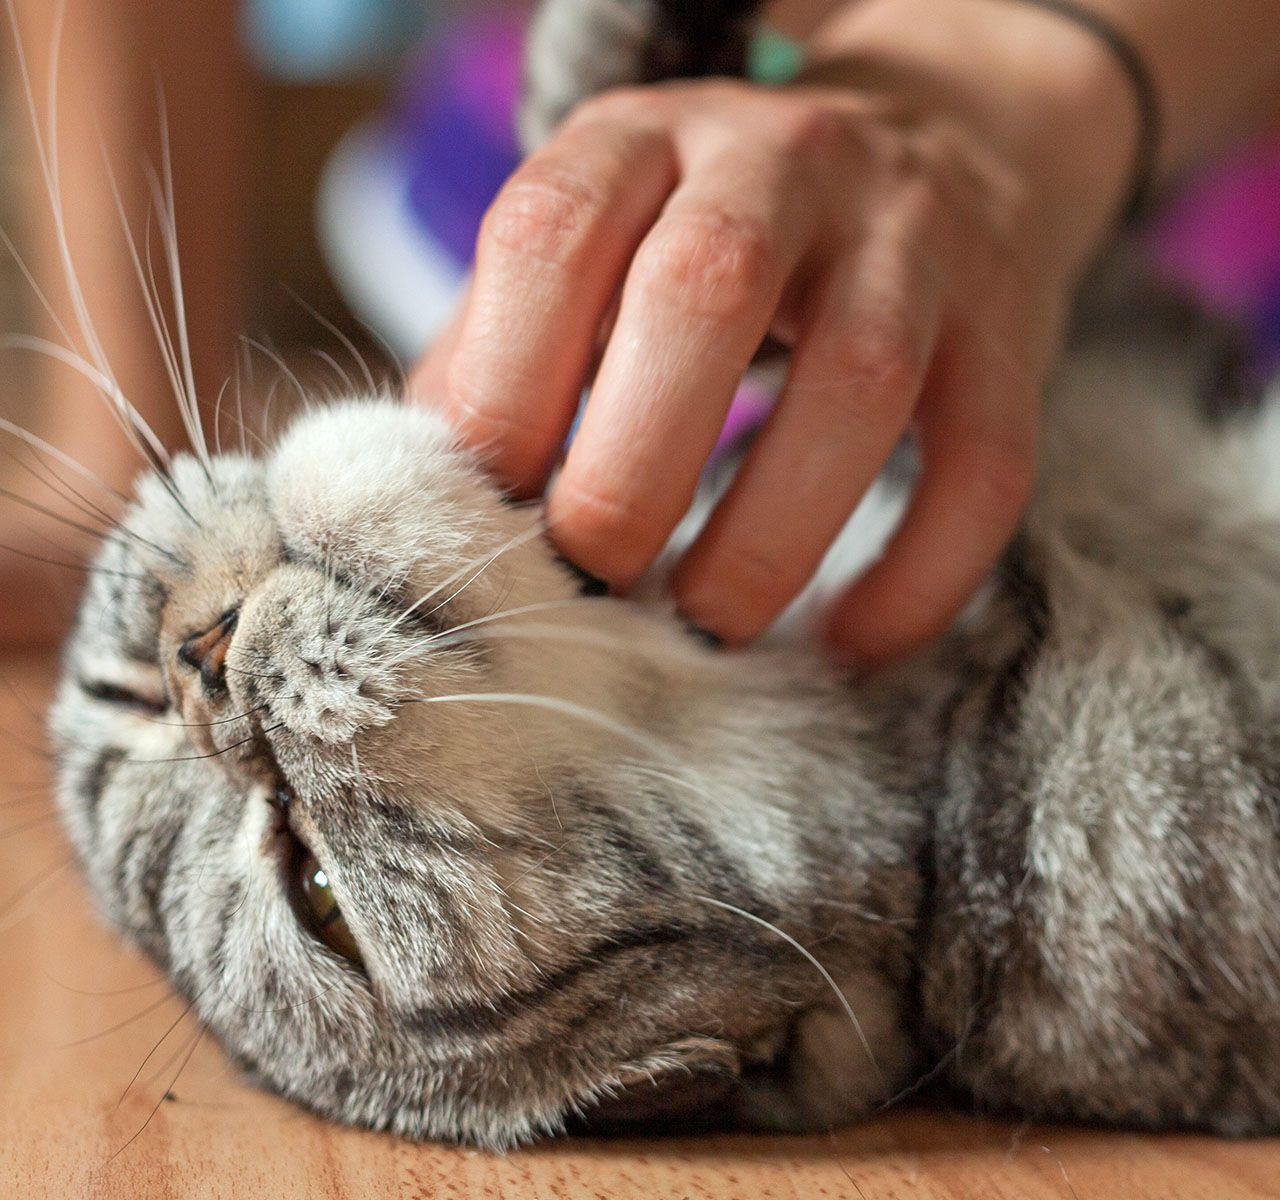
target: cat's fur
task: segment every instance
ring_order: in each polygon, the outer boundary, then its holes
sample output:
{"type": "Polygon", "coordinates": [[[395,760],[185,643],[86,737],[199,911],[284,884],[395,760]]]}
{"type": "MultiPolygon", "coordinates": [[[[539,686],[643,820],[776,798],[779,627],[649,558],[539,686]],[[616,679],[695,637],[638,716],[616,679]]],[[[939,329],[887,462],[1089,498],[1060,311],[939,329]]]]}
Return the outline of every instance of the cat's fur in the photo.
{"type": "Polygon", "coordinates": [[[1148,304],[1143,321],[1118,320],[1104,295],[1047,402],[1042,479],[1014,547],[962,621],[937,647],[870,684],[844,677],[802,644],[716,653],[661,607],[582,597],[525,509],[506,505],[437,418],[376,397],[306,414],[264,458],[179,459],[168,479],[151,475],[99,558],[72,641],[53,718],[66,822],[104,913],[157,959],[233,1057],[261,1084],[339,1121],[502,1147],[577,1122],[714,1119],[767,1128],[822,1128],[861,1114],[933,1071],[982,1105],[1148,1126],[1253,1133],[1280,1128],[1280,524],[1263,485],[1266,417],[1211,422],[1202,415],[1214,351],[1148,304]],[[363,971],[322,944],[297,917],[277,794],[291,791],[290,822],[326,869],[364,960],[363,971]],[[183,643],[236,612],[224,681],[184,662],[183,643]]]}

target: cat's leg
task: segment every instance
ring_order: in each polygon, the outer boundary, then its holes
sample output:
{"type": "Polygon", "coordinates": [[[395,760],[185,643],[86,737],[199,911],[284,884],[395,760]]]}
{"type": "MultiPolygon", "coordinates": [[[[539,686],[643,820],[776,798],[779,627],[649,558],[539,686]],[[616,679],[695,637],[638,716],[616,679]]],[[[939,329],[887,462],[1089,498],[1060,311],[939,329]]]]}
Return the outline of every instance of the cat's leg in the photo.
{"type": "Polygon", "coordinates": [[[771,1070],[745,1071],[736,1103],[735,1119],[745,1127],[789,1132],[801,1132],[833,1128],[861,1118],[908,1086],[916,1059],[915,1044],[904,1019],[902,991],[885,976],[870,969],[840,981],[840,990],[849,1007],[836,1000],[807,1010],[791,1029],[785,1050],[771,1070]]]}
{"type": "Polygon", "coordinates": [[[669,78],[741,74],[744,69],[747,39],[759,0],[545,0],[535,17],[528,37],[525,64],[525,92],[520,117],[520,131],[527,149],[542,143],[577,102],[612,87],[669,78]]]}
{"type": "Polygon", "coordinates": [[[1153,1127],[1205,1127],[1238,1135],[1280,1129],[1280,959],[1274,914],[1280,909],[1280,746],[1273,630],[1280,625],[1274,532],[1240,530],[1229,554],[1203,524],[1151,530],[1147,553],[1090,534],[1071,549],[1060,530],[1035,545],[1012,593],[1025,614],[1020,646],[953,714],[946,776],[935,831],[935,904],[923,951],[924,1014],[940,1059],[980,1103],[1000,1108],[1153,1127]]]}

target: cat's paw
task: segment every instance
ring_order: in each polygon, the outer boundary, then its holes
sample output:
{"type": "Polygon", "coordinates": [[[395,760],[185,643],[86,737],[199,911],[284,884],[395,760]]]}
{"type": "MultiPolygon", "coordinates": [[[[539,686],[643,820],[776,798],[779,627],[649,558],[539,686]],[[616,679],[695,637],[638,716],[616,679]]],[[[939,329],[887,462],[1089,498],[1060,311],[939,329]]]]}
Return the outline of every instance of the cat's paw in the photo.
{"type": "Polygon", "coordinates": [[[898,997],[876,974],[864,973],[847,980],[840,989],[850,1007],[834,1002],[815,1007],[800,1016],[789,1038],[786,1056],[775,1071],[760,1072],[746,1080],[738,1098],[738,1120],[749,1128],[798,1133],[829,1129],[858,1118],[896,1094],[908,1079],[914,1052],[898,1018],[898,997]]]}

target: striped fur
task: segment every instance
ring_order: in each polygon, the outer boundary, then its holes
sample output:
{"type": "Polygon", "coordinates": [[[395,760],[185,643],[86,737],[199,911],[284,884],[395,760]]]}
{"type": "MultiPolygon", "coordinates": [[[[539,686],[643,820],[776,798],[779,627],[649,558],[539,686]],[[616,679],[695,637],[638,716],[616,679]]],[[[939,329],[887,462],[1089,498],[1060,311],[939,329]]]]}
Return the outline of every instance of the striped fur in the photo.
{"type": "Polygon", "coordinates": [[[1172,328],[1131,341],[1115,327],[1078,348],[1053,400],[1041,490],[1013,550],[980,599],[941,646],[872,685],[840,678],[799,642],[728,655],[707,649],[659,607],[581,596],[524,509],[505,506],[435,418],[376,399],[305,416],[263,462],[217,458],[209,478],[189,459],[174,472],[184,510],[153,480],[103,550],[73,639],[54,720],[66,821],[105,914],[164,965],[232,1055],[261,1083],[338,1120],[501,1147],[581,1120],[711,1119],[772,1128],[818,1128],[855,1115],[935,1068],[983,1105],[1144,1125],[1257,1132],[1280,1123],[1280,967],[1274,914],[1280,902],[1280,532],[1248,470],[1257,418],[1215,423],[1199,415],[1198,373],[1182,371],[1183,395],[1161,369],[1182,337],[1172,328]],[[366,961],[363,973],[315,940],[291,907],[272,833],[271,790],[284,780],[296,793],[294,823],[326,868],[366,961]],[[180,644],[236,605],[240,613],[221,691],[181,664],[180,644]],[[792,938],[821,962],[850,1004],[856,1024],[792,938]]]}
{"type": "MultiPolygon", "coordinates": [[[[506,505],[438,419],[374,396],[305,415],[263,459],[177,460],[169,484],[150,477],[97,560],[53,714],[64,819],[104,915],[157,959],[250,1078],[337,1121],[500,1147],[568,1127],[657,1121],[811,1130],[852,1118],[926,1077],[944,1079],[979,1105],[1131,1124],[1251,1133],[1280,1128],[1280,737],[1280,526],[1263,487],[1270,416],[1225,418],[1218,344],[1150,298],[1101,291],[1050,400],[1040,488],[1012,551],[950,635],[915,661],[871,683],[828,668],[800,632],[745,653],[714,653],[661,604],[583,597],[525,509],[506,505]],[[283,795],[292,827],[321,862],[360,950],[361,967],[334,952],[300,921],[281,850],[283,795]],[[224,680],[185,665],[183,642],[237,613],[224,680]]],[[[740,58],[748,8],[638,0],[551,0],[534,34],[526,133],[536,141],[576,98],[622,80],[724,69],[740,58]]],[[[848,572],[876,548],[848,538],[840,566],[848,572]]],[[[879,509],[902,504],[897,474],[879,485],[879,509]]]]}

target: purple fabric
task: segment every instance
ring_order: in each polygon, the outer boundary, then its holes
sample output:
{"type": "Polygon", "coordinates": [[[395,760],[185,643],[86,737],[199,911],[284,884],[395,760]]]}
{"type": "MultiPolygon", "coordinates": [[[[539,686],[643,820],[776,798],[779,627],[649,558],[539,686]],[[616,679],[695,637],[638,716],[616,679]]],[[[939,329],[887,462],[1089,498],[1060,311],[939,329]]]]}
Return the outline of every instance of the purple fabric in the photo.
{"type": "Polygon", "coordinates": [[[406,175],[408,206],[419,224],[460,264],[470,263],[481,219],[491,200],[519,160],[512,122],[519,80],[520,28],[514,21],[491,18],[460,29],[453,37],[435,40],[412,65],[392,115],[392,128],[406,175]]]}
{"type": "Polygon", "coordinates": [[[1280,133],[1272,133],[1199,172],[1154,225],[1150,235],[1157,260],[1169,277],[1190,287],[1211,306],[1243,322],[1253,331],[1258,352],[1267,365],[1280,361],[1280,133]]]}

